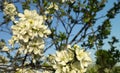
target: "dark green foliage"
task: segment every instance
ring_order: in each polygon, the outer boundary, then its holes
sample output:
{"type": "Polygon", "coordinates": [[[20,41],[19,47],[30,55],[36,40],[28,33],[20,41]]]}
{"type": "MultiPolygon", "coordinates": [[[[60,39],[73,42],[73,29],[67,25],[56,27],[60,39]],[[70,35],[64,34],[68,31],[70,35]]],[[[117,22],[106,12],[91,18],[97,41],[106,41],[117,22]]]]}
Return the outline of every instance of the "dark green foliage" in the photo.
{"type": "Polygon", "coordinates": [[[30,6],[31,0],[27,0],[24,2],[22,2],[22,5],[23,9],[30,9],[30,6]]]}
{"type": "Polygon", "coordinates": [[[120,52],[117,48],[116,50],[116,47],[113,45],[118,42],[118,41],[119,40],[114,37],[112,37],[112,41],[110,41],[108,42],[110,46],[110,49],[108,50],[101,49],[97,50],[96,55],[95,53],[96,57],[96,65],[100,66],[99,67],[98,72],[100,73],[102,73],[100,72],[105,73],[105,71],[104,71],[106,68],[110,70],[110,69],[114,69],[113,68],[117,62],[120,62],[120,52]]]}

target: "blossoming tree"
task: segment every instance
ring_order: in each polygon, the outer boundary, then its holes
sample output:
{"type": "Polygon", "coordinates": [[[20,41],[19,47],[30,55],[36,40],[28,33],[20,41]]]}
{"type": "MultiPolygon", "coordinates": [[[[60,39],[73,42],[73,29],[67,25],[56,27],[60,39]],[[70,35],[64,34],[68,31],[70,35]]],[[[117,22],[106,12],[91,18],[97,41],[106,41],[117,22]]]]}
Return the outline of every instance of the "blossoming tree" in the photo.
{"type": "Polygon", "coordinates": [[[90,57],[90,53],[86,51],[89,48],[93,48],[96,44],[96,48],[100,48],[103,44],[102,40],[108,38],[106,37],[110,34],[111,22],[110,24],[110,19],[115,17],[114,16],[118,13],[120,7],[119,2],[115,4],[113,8],[110,9],[108,13],[102,16],[96,14],[104,8],[106,1],[107,0],[96,1],[98,0],[90,0],[92,1],[86,0],[57,0],[59,1],[53,0],[5,0],[1,1],[1,5],[0,9],[4,19],[0,25],[1,32],[6,32],[10,34],[12,38],[7,41],[1,40],[0,43],[0,72],[7,73],[60,73],[85,73],[90,63],[91,64],[92,63],[92,59],[90,57]],[[105,19],[101,25],[96,25],[97,20],[102,19],[100,18],[105,18],[105,19]],[[53,50],[53,49],[57,51],[47,55],[44,54],[48,51],[53,50]]]}

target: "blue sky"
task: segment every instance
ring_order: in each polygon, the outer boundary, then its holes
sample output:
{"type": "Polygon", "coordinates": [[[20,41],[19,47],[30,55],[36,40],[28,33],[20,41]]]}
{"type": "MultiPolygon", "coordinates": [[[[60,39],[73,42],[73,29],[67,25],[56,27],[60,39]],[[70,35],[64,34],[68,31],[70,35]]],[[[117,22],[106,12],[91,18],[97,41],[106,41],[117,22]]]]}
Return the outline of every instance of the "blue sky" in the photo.
{"type": "MultiPolygon", "coordinates": [[[[112,36],[115,36],[120,39],[120,14],[116,15],[117,16],[113,19],[111,19],[112,26],[111,30],[112,28],[111,33],[111,34],[107,40],[104,40],[105,44],[103,47],[103,48],[108,49],[109,47],[107,43],[107,41],[111,39],[112,36]]],[[[106,14],[106,10],[107,11],[113,6],[113,2],[118,1],[116,0],[108,0],[108,2],[105,8],[103,8],[105,9],[101,11],[98,16],[101,15],[99,16],[104,15],[106,14]]],[[[12,37],[7,33],[1,32],[0,33],[0,39],[6,39],[6,41],[12,37]]],[[[93,53],[91,53],[92,58],[94,58],[95,57],[93,52],[96,52],[93,50],[89,50],[93,53]]],[[[55,53],[55,50],[51,49],[48,49],[50,50],[46,53],[49,54],[47,53],[52,53],[54,51],[55,53]]],[[[3,19],[2,18],[3,14],[1,12],[0,15],[0,19],[1,19],[0,21],[1,23],[3,19]]],[[[100,19],[102,20],[100,20],[95,24],[99,24],[105,19],[100,19]]],[[[120,45],[120,44],[117,45],[119,49],[120,45]]]]}

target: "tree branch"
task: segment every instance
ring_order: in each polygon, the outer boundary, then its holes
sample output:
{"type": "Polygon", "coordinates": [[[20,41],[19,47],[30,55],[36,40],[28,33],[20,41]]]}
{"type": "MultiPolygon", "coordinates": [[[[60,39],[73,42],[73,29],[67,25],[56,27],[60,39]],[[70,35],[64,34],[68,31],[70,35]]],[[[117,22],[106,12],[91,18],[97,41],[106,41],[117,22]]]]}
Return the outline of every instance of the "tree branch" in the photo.
{"type": "Polygon", "coordinates": [[[71,45],[80,34],[81,32],[82,34],[82,31],[86,28],[88,24],[85,24],[81,29],[70,42],[71,45]]]}

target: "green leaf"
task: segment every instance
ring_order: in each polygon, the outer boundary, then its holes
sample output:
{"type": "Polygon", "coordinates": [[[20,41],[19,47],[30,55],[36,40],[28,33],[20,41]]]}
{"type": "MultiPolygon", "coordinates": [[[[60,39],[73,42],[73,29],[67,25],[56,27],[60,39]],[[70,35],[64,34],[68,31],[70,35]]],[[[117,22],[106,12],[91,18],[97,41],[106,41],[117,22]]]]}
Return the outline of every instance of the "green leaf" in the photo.
{"type": "Polygon", "coordinates": [[[38,3],[38,0],[33,0],[33,3],[38,3]]]}
{"type": "Polygon", "coordinates": [[[60,41],[62,41],[66,39],[66,34],[63,32],[59,32],[59,37],[60,41]]]}
{"type": "Polygon", "coordinates": [[[25,2],[22,2],[22,6],[24,10],[26,9],[30,9],[29,3],[30,4],[29,0],[25,2]]]}

